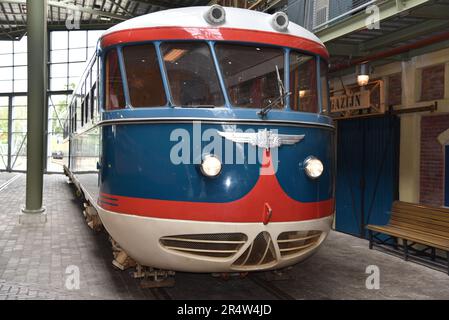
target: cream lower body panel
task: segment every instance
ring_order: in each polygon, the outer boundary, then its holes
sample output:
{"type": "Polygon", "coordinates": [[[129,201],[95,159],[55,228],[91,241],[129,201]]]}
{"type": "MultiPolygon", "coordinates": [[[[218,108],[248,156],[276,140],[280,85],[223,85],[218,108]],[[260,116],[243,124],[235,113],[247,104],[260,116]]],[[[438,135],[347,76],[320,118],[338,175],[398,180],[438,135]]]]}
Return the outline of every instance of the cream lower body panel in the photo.
{"type": "Polygon", "coordinates": [[[232,272],[266,270],[282,268],[295,264],[305,259],[314,253],[326,238],[332,225],[333,215],[320,219],[296,222],[270,223],[266,225],[262,223],[238,223],[204,222],[153,218],[122,214],[105,210],[97,206],[98,213],[107,231],[134,260],[143,265],[162,269],[189,272],[232,272]],[[160,237],[189,234],[210,234],[213,233],[244,233],[248,239],[233,257],[223,258],[199,256],[166,249],[160,243],[160,237]],[[274,246],[276,253],[276,261],[268,265],[257,266],[249,268],[236,267],[232,265],[245,251],[259,234],[264,231],[269,233],[274,242],[274,246]],[[275,241],[282,232],[293,231],[307,231],[310,230],[323,231],[316,243],[299,254],[288,257],[281,257],[279,248],[275,241]]]}

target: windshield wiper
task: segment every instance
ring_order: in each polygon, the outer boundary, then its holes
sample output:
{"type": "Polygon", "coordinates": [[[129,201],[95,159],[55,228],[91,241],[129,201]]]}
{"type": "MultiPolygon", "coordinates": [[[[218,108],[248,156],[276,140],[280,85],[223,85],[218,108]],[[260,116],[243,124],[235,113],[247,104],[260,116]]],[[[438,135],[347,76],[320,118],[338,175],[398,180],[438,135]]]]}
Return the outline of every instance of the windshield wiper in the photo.
{"type": "Polygon", "coordinates": [[[276,68],[277,81],[279,92],[279,97],[278,97],[260,110],[257,114],[262,118],[266,117],[266,116],[271,109],[279,102],[281,103],[281,107],[284,107],[284,102],[285,98],[291,94],[291,92],[285,92],[285,88],[282,80],[281,79],[278,66],[276,64],[275,68],[276,68]]]}
{"type": "MultiPolygon", "coordinates": [[[[291,92],[288,92],[277,98],[271,102],[257,113],[262,118],[266,117],[266,116],[271,109],[280,101],[283,101],[287,96],[291,95],[291,92]]],[[[284,104],[282,103],[281,103],[282,105],[284,104]]]]}

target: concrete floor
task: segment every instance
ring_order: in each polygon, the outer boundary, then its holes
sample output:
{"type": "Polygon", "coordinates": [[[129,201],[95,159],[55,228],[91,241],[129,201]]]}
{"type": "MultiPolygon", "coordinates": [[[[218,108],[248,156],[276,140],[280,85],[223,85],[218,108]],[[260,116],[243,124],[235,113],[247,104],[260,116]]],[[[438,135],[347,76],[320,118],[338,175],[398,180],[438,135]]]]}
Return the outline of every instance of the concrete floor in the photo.
{"type": "MultiPolygon", "coordinates": [[[[81,206],[72,189],[66,182],[66,177],[61,175],[46,175],[45,180],[45,203],[48,215],[48,224],[35,226],[19,225],[17,215],[24,202],[25,176],[21,175],[0,192],[0,299],[160,299],[160,291],[140,288],[139,281],[132,278],[129,271],[118,271],[111,266],[112,254],[106,233],[94,233],[85,223],[81,211],[81,206]],[[70,264],[80,268],[80,290],[66,290],[65,283],[67,278],[66,269],[70,264]]],[[[238,278],[225,281],[207,274],[195,274],[177,273],[175,288],[164,289],[165,295],[173,299],[377,299],[449,299],[449,276],[444,273],[374,250],[368,250],[367,241],[333,231],[320,251],[308,260],[295,266],[281,277],[277,277],[270,273],[259,273],[242,279],[238,278]],[[366,267],[370,265],[377,265],[380,271],[380,290],[368,290],[365,285],[367,276],[366,267]]],[[[12,178],[12,174],[0,173],[0,185],[12,178]]]]}

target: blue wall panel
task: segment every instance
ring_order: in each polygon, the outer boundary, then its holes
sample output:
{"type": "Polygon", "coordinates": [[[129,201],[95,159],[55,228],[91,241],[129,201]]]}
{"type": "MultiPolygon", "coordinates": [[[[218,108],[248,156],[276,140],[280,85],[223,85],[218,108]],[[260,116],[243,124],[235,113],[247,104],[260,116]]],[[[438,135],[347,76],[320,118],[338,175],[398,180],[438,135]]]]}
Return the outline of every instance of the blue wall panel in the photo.
{"type": "Polygon", "coordinates": [[[336,196],[336,230],[362,237],[366,235],[364,228],[365,224],[384,224],[388,222],[392,202],[398,198],[399,129],[400,123],[397,117],[373,117],[373,118],[342,120],[338,122],[337,149],[337,173],[336,196]]]}

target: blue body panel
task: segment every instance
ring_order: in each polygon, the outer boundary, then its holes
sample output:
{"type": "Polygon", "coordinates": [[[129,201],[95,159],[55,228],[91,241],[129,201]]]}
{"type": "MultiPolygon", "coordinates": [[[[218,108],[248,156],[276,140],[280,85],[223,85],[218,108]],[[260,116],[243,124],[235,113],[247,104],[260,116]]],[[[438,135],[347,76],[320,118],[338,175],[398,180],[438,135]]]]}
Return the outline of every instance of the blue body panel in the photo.
{"type": "MultiPolygon", "coordinates": [[[[222,173],[216,178],[205,177],[201,172],[197,163],[201,152],[190,154],[190,164],[174,164],[170,157],[171,150],[180,140],[171,141],[170,136],[173,131],[181,129],[189,133],[191,150],[193,149],[193,123],[154,123],[150,121],[145,123],[104,124],[102,132],[102,146],[103,154],[101,164],[101,191],[110,194],[132,197],[193,202],[229,202],[241,198],[251,191],[259,178],[260,163],[249,162],[248,155],[257,152],[255,148],[246,144],[233,145],[233,161],[229,164],[225,163],[226,154],[222,159],[223,163],[222,173]],[[235,162],[237,158],[245,160],[239,164],[235,162]]],[[[281,134],[306,135],[298,144],[281,146],[278,150],[278,169],[276,175],[281,186],[290,197],[303,202],[315,202],[332,198],[333,152],[333,129],[325,127],[281,125],[253,124],[234,124],[230,122],[218,123],[202,122],[201,127],[201,134],[206,130],[220,131],[239,130],[245,131],[251,128],[255,131],[265,129],[276,130],[281,134]],[[318,180],[312,180],[305,175],[302,164],[310,154],[322,160],[325,168],[323,175],[318,180]]],[[[225,139],[218,137],[221,141],[221,155],[225,154],[225,139]]],[[[201,141],[201,150],[211,142],[201,141]]],[[[214,150],[214,153],[220,154],[220,150],[214,150]]]]}

